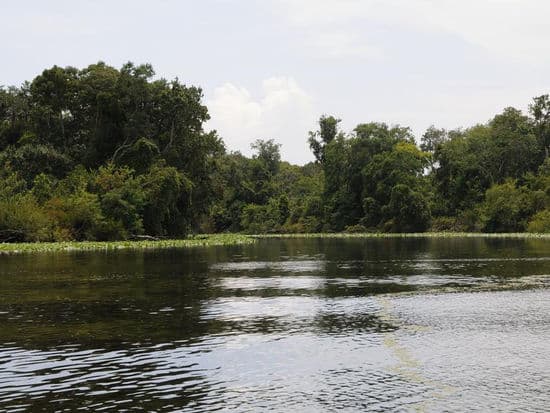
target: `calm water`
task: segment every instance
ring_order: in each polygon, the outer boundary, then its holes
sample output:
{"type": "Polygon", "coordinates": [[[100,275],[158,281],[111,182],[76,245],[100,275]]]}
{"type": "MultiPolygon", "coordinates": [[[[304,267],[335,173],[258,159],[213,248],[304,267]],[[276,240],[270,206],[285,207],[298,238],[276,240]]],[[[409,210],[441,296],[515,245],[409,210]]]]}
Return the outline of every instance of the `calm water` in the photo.
{"type": "Polygon", "coordinates": [[[225,411],[284,411],[307,412],[334,411],[549,411],[550,399],[550,240],[461,239],[293,240],[265,240],[249,246],[179,250],[103,253],[81,252],[0,257],[0,411],[225,411]]]}

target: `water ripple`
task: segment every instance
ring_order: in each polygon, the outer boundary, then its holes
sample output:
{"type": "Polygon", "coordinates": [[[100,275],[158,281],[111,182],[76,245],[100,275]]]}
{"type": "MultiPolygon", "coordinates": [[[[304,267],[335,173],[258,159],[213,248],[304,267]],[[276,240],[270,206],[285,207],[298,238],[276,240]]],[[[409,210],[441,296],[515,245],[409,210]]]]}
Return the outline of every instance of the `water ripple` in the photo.
{"type": "Polygon", "coordinates": [[[427,411],[546,411],[550,402],[550,291],[549,244],[519,240],[331,240],[264,240],[256,245],[186,251],[128,252],[121,254],[68,253],[31,257],[0,256],[0,411],[72,411],[239,412],[262,411],[286,412],[427,411]]]}

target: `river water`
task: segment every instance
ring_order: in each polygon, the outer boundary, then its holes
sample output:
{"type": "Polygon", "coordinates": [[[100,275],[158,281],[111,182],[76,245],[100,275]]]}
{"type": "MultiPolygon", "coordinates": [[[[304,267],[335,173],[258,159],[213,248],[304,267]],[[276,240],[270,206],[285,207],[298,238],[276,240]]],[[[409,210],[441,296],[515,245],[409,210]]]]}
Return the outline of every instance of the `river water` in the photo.
{"type": "Polygon", "coordinates": [[[146,251],[74,252],[0,256],[0,411],[173,411],[194,412],[217,411],[343,412],[384,411],[549,411],[550,400],[550,240],[469,238],[357,239],[318,239],[271,239],[244,246],[146,251]]]}

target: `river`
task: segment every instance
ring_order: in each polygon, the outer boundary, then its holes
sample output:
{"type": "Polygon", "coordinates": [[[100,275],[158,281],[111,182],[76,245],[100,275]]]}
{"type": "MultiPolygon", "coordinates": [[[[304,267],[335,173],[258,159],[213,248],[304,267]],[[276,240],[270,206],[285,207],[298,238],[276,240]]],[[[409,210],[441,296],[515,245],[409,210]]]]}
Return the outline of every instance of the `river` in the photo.
{"type": "Polygon", "coordinates": [[[270,411],[282,412],[445,411],[548,411],[550,401],[550,241],[541,239],[479,238],[266,239],[250,245],[141,251],[77,252],[8,255],[0,256],[0,411],[140,411],[227,412],[270,411]]]}

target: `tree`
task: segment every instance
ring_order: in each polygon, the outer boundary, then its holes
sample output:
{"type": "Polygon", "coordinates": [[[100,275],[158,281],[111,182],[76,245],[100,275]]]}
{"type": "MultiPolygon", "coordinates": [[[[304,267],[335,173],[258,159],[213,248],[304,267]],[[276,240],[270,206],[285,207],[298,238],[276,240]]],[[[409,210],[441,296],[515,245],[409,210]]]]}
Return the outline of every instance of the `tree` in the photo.
{"type": "Polygon", "coordinates": [[[162,161],[153,166],[147,174],[142,176],[145,204],[144,203],[143,221],[145,232],[150,235],[184,235],[189,232],[195,214],[190,207],[190,201],[193,184],[186,176],[174,167],[168,166],[162,161]]]}
{"type": "Polygon", "coordinates": [[[381,209],[384,215],[388,218],[383,227],[386,231],[397,232],[422,232],[426,230],[431,218],[430,210],[425,197],[421,192],[412,190],[408,185],[402,184],[398,184],[392,187],[389,203],[381,209]]]}
{"type": "Polygon", "coordinates": [[[549,157],[550,153],[550,96],[547,94],[533,98],[533,102],[529,107],[529,111],[532,116],[534,121],[535,133],[537,137],[541,151],[545,158],[549,157]]]}
{"type": "Polygon", "coordinates": [[[491,139],[488,146],[484,148],[484,152],[488,152],[486,157],[488,165],[487,167],[491,172],[493,182],[502,182],[508,178],[519,178],[528,172],[534,172],[542,162],[544,158],[540,156],[540,150],[533,129],[530,119],[519,110],[509,107],[504,110],[501,114],[495,116],[489,123],[491,135],[491,139]]]}
{"type": "Polygon", "coordinates": [[[523,186],[518,186],[517,182],[513,180],[507,180],[505,183],[495,185],[488,189],[486,193],[485,199],[481,206],[482,219],[484,232],[521,232],[526,230],[530,217],[538,210],[544,207],[544,193],[540,191],[531,191],[527,188],[523,186]]]}
{"type": "Polygon", "coordinates": [[[331,143],[339,135],[338,124],[342,121],[332,116],[322,115],[319,120],[319,131],[310,131],[308,141],[311,149],[317,161],[323,164],[325,153],[325,146],[331,143]]]}
{"type": "Polygon", "coordinates": [[[458,212],[473,208],[475,204],[482,201],[486,190],[493,185],[502,183],[509,178],[518,179],[527,173],[536,171],[542,160],[536,138],[533,132],[531,121],[518,110],[513,108],[507,108],[500,114],[495,116],[488,124],[474,126],[440,144],[434,152],[434,160],[438,166],[435,171],[434,176],[435,185],[442,199],[446,205],[443,209],[450,215],[454,215],[458,212]]]}
{"type": "Polygon", "coordinates": [[[252,158],[227,151],[218,132],[204,130],[209,117],[201,89],[176,80],[156,79],[152,65],[127,63],[118,69],[99,61],[82,69],[53,66],[19,87],[0,88],[0,241],[91,239],[123,239],[140,234],[179,237],[198,231],[302,232],[307,231],[423,231],[431,224],[438,228],[495,231],[546,230],[547,211],[550,206],[550,95],[535,97],[527,115],[508,107],[488,122],[462,130],[447,130],[429,126],[417,148],[411,128],[379,122],[359,123],[349,134],[340,130],[340,119],[327,115],[320,116],[317,130],[309,132],[308,141],[316,161],[303,166],[292,165],[281,160],[280,145],[271,139],[254,141],[252,158]]]}
{"type": "Polygon", "coordinates": [[[439,129],[432,125],[425,131],[422,137],[420,147],[421,150],[427,152],[434,152],[438,146],[442,144],[447,141],[449,136],[448,132],[444,129],[439,129]]]}
{"type": "Polygon", "coordinates": [[[279,166],[281,161],[280,150],[281,145],[275,143],[273,139],[265,140],[258,139],[250,146],[257,152],[252,158],[259,160],[263,167],[273,176],[277,174],[279,170],[279,166]]]}
{"type": "Polygon", "coordinates": [[[99,199],[102,213],[106,221],[103,237],[114,239],[127,239],[128,237],[138,235],[143,233],[143,210],[145,203],[145,192],[139,179],[134,176],[134,171],[126,167],[117,167],[111,163],[99,168],[93,180],[93,192],[99,194],[99,199]]]}
{"type": "Polygon", "coordinates": [[[32,82],[30,86],[30,92],[32,97],[33,109],[36,124],[35,131],[43,140],[59,149],[66,151],[72,140],[74,131],[68,131],[65,124],[72,119],[72,115],[78,71],[72,67],[62,68],[54,65],[51,69],[44,70],[41,75],[37,76],[32,82]]]}
{"type": "Polygon", "coordinates": [[[391,150],[375,155],[370,163],[365,166],[363,172],[364,182],[363,200],[364,216],[363,223],[369,227],[375,226],[392,231],[422,231],[426,229],[431,216],[423,171],[427,164],[428,158],[427,154],[421,151],[412,143],[404,141],[397,143],[391,150]]]}
{"type": "Polygon", "coordinates": [[[37,144],[25,144],[17,148],[12,147],[4,152],[0,159],[0,164],[9,165],[11,169],[18,172],[20,176],[26,180],[30,186],[35,177],[41,173],[49,174],[58,178],[64,177],[73,167],[72,160],[66,155],[49,145],[37,144]]]}
{"type": "Polygon", "coordinates": [[[16,145],[25,134],[29,135],[30,101],[28,91],[28,85],[24,85],[20,89],[13,87],[6,88],[0,87],[0,151],[5,150],[8,146],[16,145]]]}

